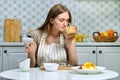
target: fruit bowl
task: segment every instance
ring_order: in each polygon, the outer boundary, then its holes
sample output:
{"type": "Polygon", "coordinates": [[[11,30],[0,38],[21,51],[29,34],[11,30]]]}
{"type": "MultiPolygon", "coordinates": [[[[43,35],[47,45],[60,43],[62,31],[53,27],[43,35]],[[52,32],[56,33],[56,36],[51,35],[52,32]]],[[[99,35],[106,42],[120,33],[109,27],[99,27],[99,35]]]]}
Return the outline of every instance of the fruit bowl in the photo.
{"type": "Polygon", "coordinates": [[[119,37],[117,32],[114,32],[114,36],[101,36],[100,37],[99,32],[94,32],[93,35],[93,39],[97,42],[115,42],[118,38],[119,37]],[[97,35],[94,34],[98,33],[97,34],[97,35]]]}

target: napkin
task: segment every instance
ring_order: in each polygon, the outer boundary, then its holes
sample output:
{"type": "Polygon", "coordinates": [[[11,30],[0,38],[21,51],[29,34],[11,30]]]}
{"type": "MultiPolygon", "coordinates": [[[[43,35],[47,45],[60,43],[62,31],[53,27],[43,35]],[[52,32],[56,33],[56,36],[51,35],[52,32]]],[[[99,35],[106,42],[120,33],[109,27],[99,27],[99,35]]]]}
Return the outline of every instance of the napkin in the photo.
{"type": "Polygon", "coordinates": [[[30,69],[30,58],[29,58],[25,60],[21,62],[20,61],[19,67],[21,71],[29,71],[30,69]]]}

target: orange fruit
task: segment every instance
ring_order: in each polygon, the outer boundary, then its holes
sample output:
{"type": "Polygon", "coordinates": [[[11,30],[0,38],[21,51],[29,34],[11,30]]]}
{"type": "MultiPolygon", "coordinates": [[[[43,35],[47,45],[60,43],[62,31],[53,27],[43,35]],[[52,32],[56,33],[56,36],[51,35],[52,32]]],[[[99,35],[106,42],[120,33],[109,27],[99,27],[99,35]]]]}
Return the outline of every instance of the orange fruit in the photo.
{"type": "Polygon", "coordinates": [[[109,29],[108,32],[109,37],[110,36],[114,36],[114,32],[116,32],[112,29],[109,29]]]}

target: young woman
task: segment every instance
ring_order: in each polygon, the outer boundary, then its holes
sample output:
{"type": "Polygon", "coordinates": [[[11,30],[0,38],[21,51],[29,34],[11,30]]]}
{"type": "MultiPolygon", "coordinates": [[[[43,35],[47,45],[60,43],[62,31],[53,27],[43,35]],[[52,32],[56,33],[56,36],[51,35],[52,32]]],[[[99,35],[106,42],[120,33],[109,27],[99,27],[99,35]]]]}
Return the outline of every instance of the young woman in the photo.
{"type": "Polygon", "coordinates": [[[78,64],[78,60],[76,52],[75,40],[74,37],[69,39],[67,39],[65,38],[63,33],[64,27],[68,26],[69,22],[70,24],[72,20],[70,11],[64,6],[61,4],[55,4],[50,10],[45,21],[42,25],[32,32],[31,33],[31,37],[33,38],[33,42],[28,46],[26,47],[26,51],[28,54],[29,59],[30,57],[30,65],[31,67],[40,66],[44,64],[42,63],[48,62],[55,63],[59,63],[60,65],[64,64],[66,65],[71,64],[69,65],[74,65],[78,64]]]}

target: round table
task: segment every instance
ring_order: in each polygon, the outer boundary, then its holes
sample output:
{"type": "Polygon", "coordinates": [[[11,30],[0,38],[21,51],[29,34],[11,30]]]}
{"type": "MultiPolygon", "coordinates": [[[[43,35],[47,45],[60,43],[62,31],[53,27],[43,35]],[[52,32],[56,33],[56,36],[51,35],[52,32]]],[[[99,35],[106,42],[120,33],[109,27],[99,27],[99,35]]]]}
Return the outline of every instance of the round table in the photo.
{"type": "Polygon", "coordinates": [[[11,79],[16,80],[25,80],[23,79],[28,80],[102,80],[114,78],[118,76],[119,74],[116,72],[109,70],[104,70],[100,73],[96,74],[82,74],[75,72],[77,71],[71,70],[58,70],[54,72],[50,72],[42,70],[39,69],[41,68],[29,68],[31,69],[27,72],[23,72],[19,70],[21,69],[16,69],[4,71],[0,73],[0,76],[3,78],[11,79]]]}

